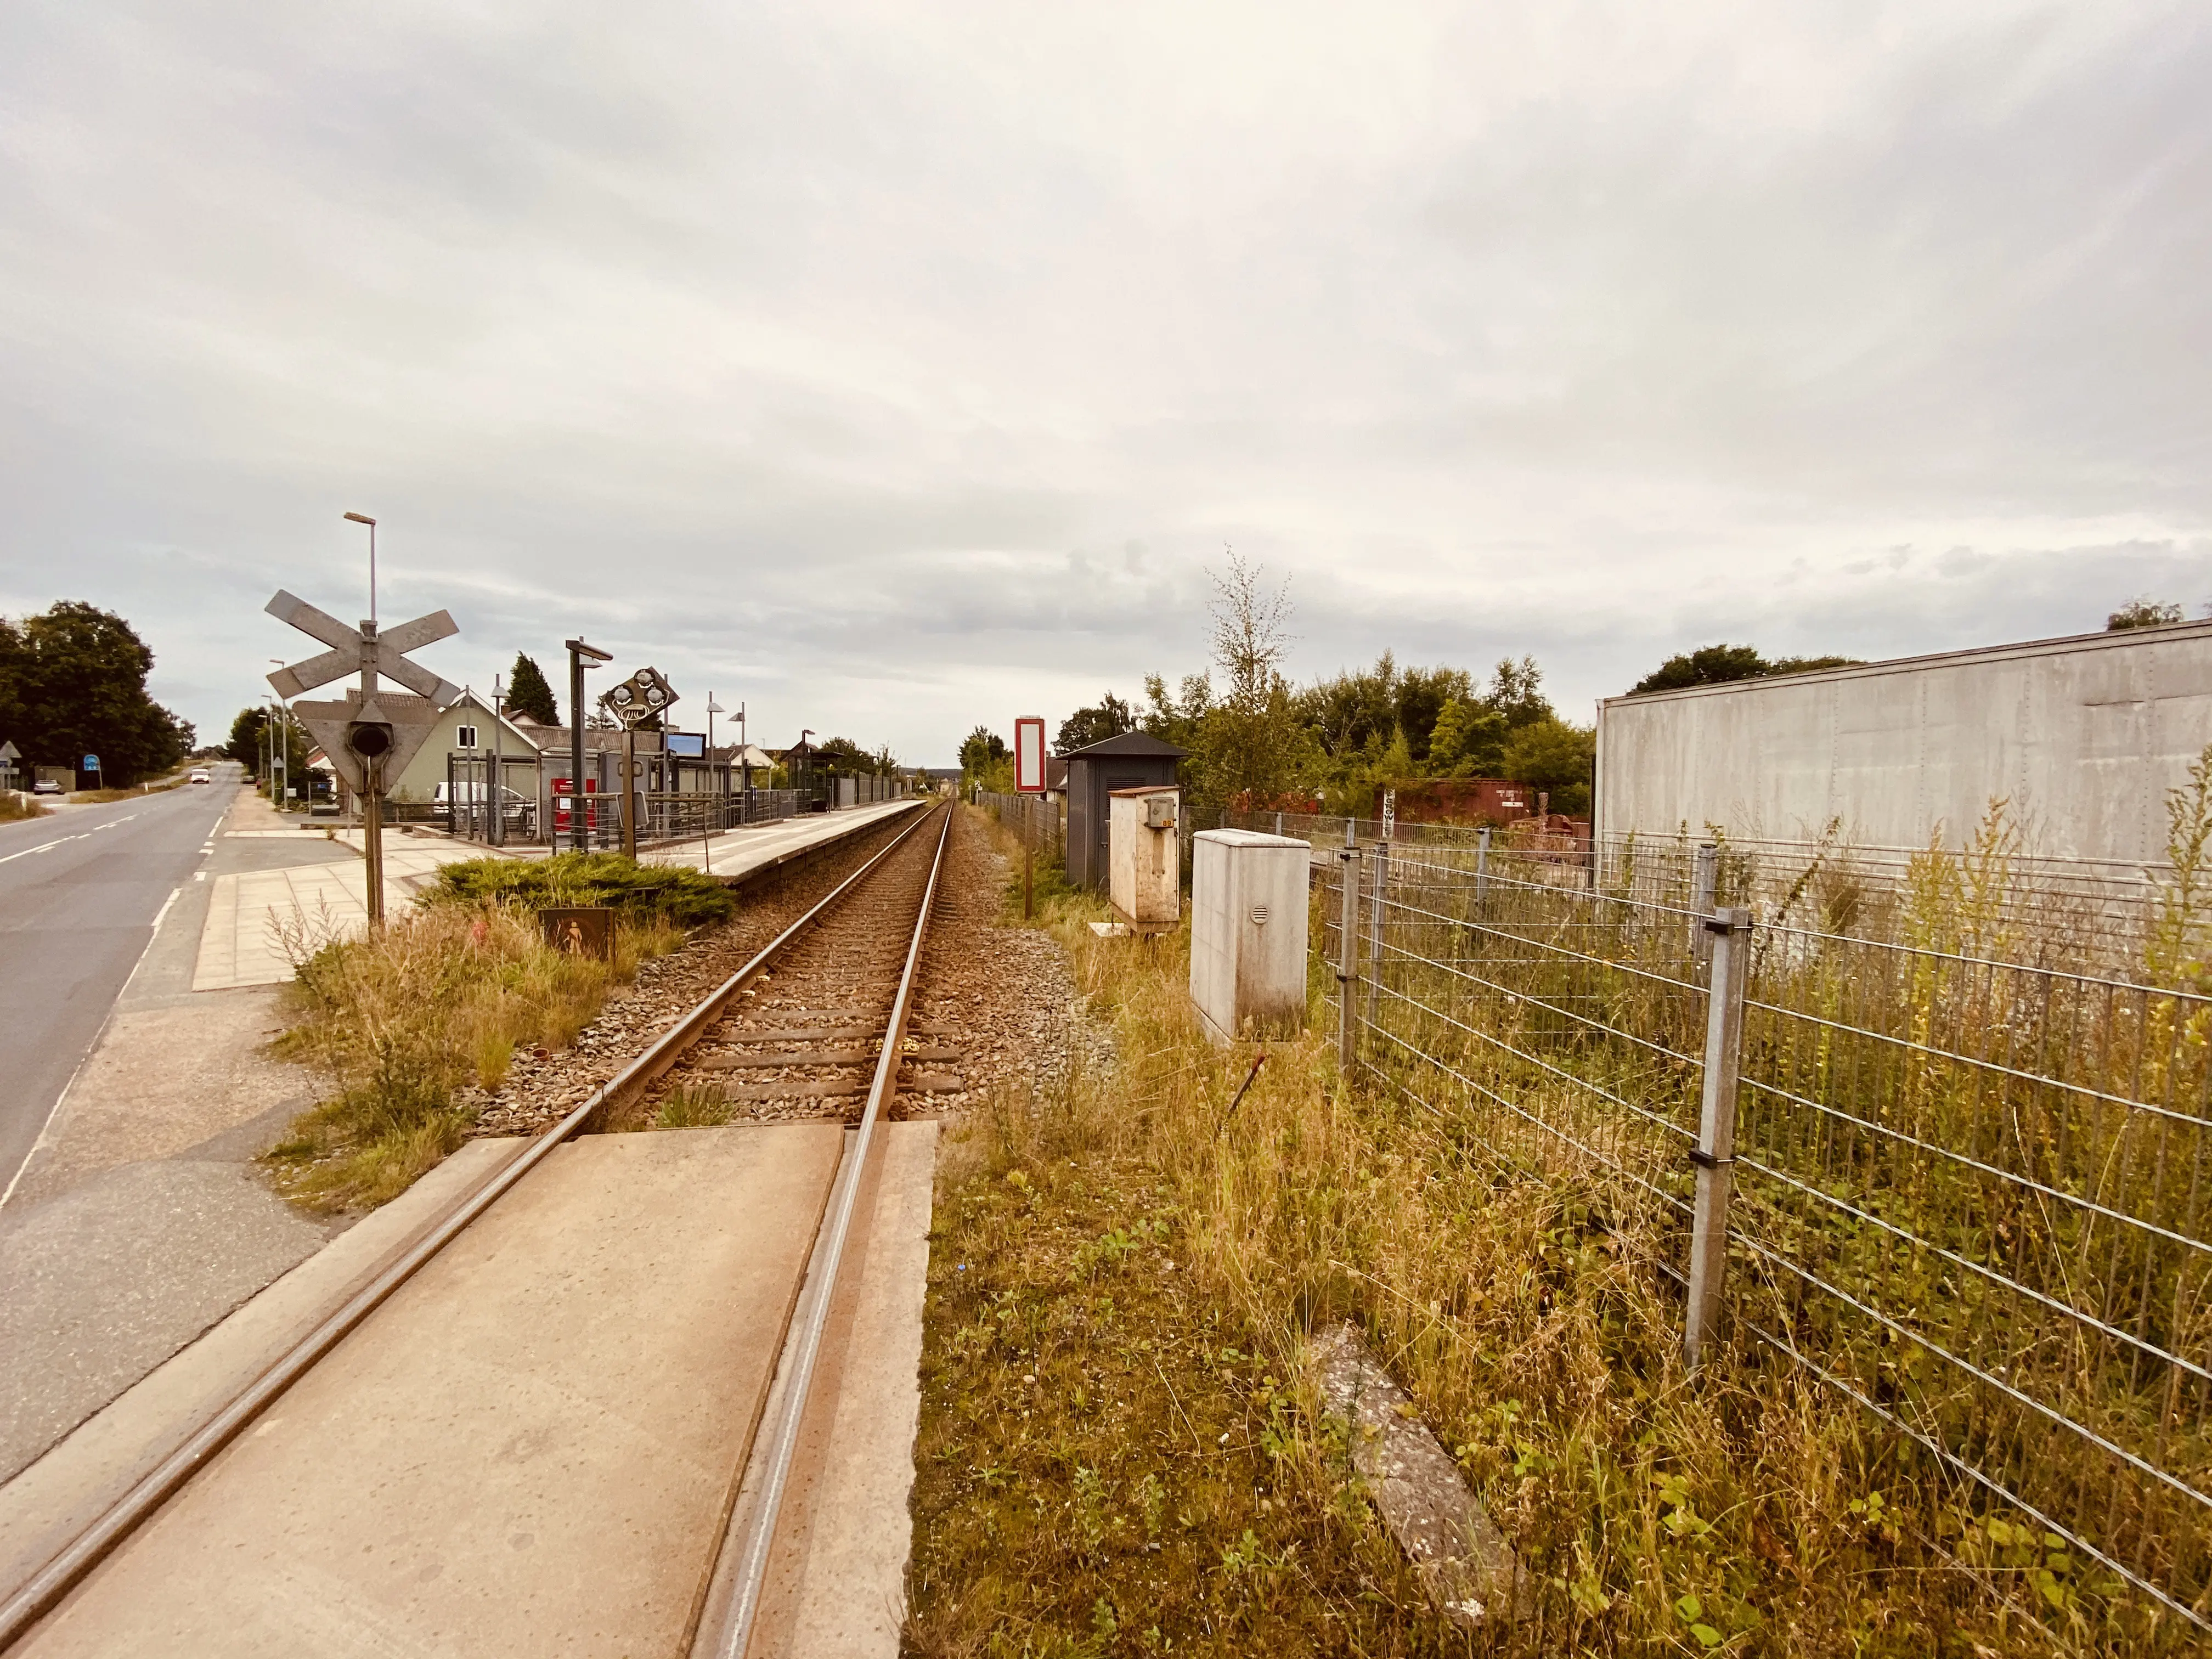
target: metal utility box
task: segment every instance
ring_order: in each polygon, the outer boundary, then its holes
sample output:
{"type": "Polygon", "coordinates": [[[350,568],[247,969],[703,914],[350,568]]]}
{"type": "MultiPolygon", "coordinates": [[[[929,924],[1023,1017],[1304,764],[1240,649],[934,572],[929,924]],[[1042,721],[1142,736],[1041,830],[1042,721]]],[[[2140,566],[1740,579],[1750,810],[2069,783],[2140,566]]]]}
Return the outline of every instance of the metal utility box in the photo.
{"type": "Polygon", "coordinates": [[[1066,764],[1066,871],[1070,883],[1100,891],[1109,884],[1110,796],[1116,790],[1173,786],[1176,780],[1176,766],[1188,752],[1146,734],[1129,732],[1062,757],[1066,764]]]}
{"type": "Polygon", "coordinates": [[[1312,847],[1304,840],[1237,830],[1203,831],[1194,839],[1191,994],[1212,1037],[1221,1042],[1242,1037],[1291,1035],[1304,1027],[1307,1006],[1308,898],[1312,847]]]}
{"type": "Polygon", "coordinates": [[[1179,821],[1179,792],[1171,785],[1111,791],[1109,797],[1109,900],[1121,921],[1144,930],[1172,930],[1181,920],[1179,821]]]}

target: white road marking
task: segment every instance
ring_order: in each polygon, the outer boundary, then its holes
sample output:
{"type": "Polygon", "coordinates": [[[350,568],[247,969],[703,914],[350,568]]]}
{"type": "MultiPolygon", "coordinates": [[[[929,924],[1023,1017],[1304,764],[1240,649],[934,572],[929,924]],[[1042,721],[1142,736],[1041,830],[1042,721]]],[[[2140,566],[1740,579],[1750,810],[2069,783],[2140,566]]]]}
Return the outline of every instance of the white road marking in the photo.
{"type": "Polygon", "coordinates": [[[60,837],[56,840],[33,847],[0,858],[0,863],[5,863],[23,857],[43,852],[73,841],[88,838],[92,832],[88,831],[81,834],[60,837]]]}

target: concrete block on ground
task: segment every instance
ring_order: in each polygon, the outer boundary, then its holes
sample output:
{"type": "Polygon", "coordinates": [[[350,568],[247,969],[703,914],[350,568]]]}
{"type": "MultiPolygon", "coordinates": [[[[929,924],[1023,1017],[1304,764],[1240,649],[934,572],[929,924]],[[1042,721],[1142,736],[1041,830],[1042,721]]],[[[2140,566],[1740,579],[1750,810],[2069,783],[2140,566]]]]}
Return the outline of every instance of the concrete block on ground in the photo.
{"type": "Polygon", "coordinates": [[[1352,1463],[1388,1528],[1411,1561],[1431,1597],[1447,1618],[1469,1630],[1514,1619],[1530,1589],[1510,1547],[1402,1389],[1366,1351],[1354,1328],[1346,1325],[1316,1334],[1312,1343],[1326,1413],[1344,1424],[1352,1463]]]}
{"type": "Polygon", "coordinates": [[[1303,840],[1231,829],[1203,831],[1194,841],[1191,995],[1211,1035],[1218,1041],[1293,1033],[1304,1027],[1307,1006],[1308,893],[1311,848],[1303,840]]]}

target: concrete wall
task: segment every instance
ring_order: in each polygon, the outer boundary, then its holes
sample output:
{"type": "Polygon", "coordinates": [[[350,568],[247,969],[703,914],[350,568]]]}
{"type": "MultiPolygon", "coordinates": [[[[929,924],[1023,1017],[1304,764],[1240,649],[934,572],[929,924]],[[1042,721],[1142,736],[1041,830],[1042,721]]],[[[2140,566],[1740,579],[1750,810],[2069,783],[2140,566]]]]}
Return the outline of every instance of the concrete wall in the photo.
{"type": "Polygon", "coordinates": [[[1596,830],[1601,835],[1696,833],[1711,822],[1739,838],[1812,839],[1832,818],[1861,847],[1923,847],[1938,823],[1955,847],[1996,797],[2007,797],[2042,855],[2121,864],[2163,860],[2166,795],[2212,738],[2212,622],[2080,636],[1607,701],[1600,708],[1596,830]]]}

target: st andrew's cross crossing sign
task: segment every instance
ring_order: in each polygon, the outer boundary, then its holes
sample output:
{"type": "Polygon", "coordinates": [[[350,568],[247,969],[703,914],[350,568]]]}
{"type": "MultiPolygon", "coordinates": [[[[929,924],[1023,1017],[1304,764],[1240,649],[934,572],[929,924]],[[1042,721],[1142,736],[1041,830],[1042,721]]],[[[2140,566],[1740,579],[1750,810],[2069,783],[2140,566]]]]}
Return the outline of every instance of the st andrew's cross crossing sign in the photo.
{"type": "Polygon", "coordinates": [[[268,675],[270,685],[288,702],[307,690],[358,672],[361,698],[344,720],[303,714],[300,717],[349,787],[359,795],[378,794],[407,764],[433,727],[429,721],[395,721],[376,703],[379,677],[390,678],[443,709],[459,697],[460,689],[407,658],[406,653],[457,634],[459,626],[443,609],[383,631],[369,622],[353,629],[282,589],[265,606],[267,612],[333,648],[321,654],[268,675]]]}

